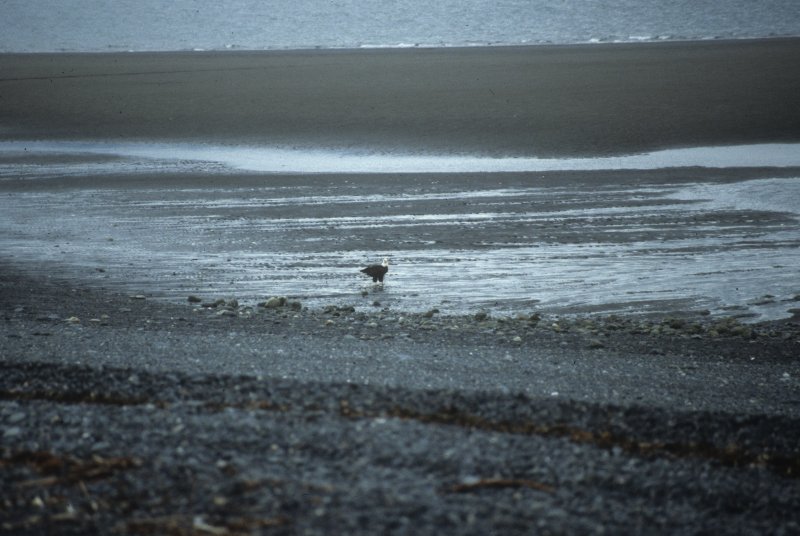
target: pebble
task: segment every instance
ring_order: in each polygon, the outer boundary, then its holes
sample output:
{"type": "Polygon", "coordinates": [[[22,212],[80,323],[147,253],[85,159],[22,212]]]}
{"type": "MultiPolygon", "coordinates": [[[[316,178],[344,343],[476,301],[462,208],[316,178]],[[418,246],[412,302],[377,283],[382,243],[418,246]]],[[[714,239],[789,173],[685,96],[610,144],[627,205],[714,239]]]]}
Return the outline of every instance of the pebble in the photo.
{"type": "Polygon", "coordinates": [[[12,424],[15,424],[22,421],[26,419],[26,414],[22,412],[18,412],[14,413],[8,418],[8,422],[12,424]]]}
{"type": "Polygon", "coordinates": [[[286,303],[286,297],[278,297],[274,296],[263,302],[263,307],[268,308],[276,308],[284,306],[286,303]]]}
{"type": "Polygon", "coordinates": [[[10,427],[5,429],[3,433],[3,436],[8,438],[20,436],[22,432],[20,427],[13,426],[15,427],[10,427]]]}

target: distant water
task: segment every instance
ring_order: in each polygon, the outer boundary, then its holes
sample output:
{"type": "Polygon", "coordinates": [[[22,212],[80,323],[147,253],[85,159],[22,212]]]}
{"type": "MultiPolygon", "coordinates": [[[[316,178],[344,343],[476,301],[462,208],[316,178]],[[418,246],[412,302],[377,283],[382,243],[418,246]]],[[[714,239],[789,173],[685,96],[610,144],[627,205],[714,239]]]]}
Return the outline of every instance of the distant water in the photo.
{"type": "Polygon", "coordinates": [[[104,0],[3,0],[0,4],[0,52],[208,50],[430,46],[514,45],[522,44],[616,42],[794,36],[800,35],[800,0],[611,0],[607,1],[585,0],[441,0],[434,2],[419,0],[272,0],[221,0],[216,2],[192,0],[129,0],[109,2],[104,0]]]}

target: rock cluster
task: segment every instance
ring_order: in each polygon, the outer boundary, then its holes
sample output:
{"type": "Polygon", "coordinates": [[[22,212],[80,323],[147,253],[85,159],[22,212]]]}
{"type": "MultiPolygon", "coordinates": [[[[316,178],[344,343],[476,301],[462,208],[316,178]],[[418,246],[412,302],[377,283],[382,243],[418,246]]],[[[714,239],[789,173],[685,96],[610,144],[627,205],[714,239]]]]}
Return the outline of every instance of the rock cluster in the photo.
{"type": "Polygon", "coordinates": [[[256,317],[265,315],[275,321],[293,319],[298,321],[315,320],[325,327],[338,326],[346,330],[346,334],[362,339],[396,337],[413,338],[424,332],[438,332],[446,336],[464,337],[471,336],[496,342],[520,345],[531,339],[531,335],[555,334],[583,338],[585,348],[601,349],[609,347],[609,339],[615,337],[650,337],[674,339],[744,339],[768,338],[784,340],[800,340],[800,327],[794,322],[747,324],[734,317],[714,317],[708,313],[652,316],[617,315],[599,316],[545,316],[537,312],[509,317],[494,316],[484,309],[471,315],[446,315],[436,308],[421,312],[408,312],[394,311],[387,307],[358,308],[350,304],[330,304],[318,309],[305,308],[300,301],[281,296],[272,296],[258,303],[256,308],[240,305],[236,299],[205,301],[190,295],[188,302],[201,305],[195,311],[209,310],[218,316],[243,317],[256,317]]]}

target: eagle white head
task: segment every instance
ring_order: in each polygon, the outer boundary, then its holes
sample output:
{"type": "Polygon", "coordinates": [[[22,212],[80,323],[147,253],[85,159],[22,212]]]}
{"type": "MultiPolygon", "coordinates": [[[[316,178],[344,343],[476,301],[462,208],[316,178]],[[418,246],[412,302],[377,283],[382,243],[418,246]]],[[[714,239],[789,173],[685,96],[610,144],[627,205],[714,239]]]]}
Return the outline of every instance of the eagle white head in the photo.
{"type": "Polygon", "coordinates": [[[384,257],[382,262],[382,266],[387,267],[389,266],[389,262],[388,257],[384,257]]]}

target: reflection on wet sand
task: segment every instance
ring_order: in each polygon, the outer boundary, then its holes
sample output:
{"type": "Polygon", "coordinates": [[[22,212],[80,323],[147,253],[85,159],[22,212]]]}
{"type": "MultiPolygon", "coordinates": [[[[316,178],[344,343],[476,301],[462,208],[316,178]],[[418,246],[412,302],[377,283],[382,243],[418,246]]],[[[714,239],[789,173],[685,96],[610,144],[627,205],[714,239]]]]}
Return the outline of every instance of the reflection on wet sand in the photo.
{"type": "Polygon", "coordinates": [[[333,302],[411,310],[440,309],[444,314],[487,310],[501,314],[537,311],[556,313],[706,310],[761,319],[785,317],[800,293],[796,267],[800,262],[800,183],[791,170],[740,170],[726,173],[698,170],[533,173],[364,175],[240,175],[192,170],[192,174],[132,172],[130,163],[115,174],[61,175],[47,164],[1,181],[3,223],[0,239],[7,260],[26,267],[131,292],[145,291],[170,300],[185,300],[188,294],[237,297],[241,301],[257,301],[272,295],[296,296],[312,307],[333,302]],[[382,291],[366,287],[356,268],[386,256],[392,260],[392,275],[382,291]]]}

